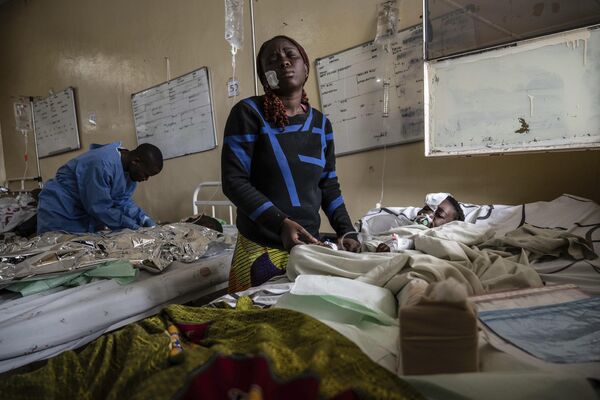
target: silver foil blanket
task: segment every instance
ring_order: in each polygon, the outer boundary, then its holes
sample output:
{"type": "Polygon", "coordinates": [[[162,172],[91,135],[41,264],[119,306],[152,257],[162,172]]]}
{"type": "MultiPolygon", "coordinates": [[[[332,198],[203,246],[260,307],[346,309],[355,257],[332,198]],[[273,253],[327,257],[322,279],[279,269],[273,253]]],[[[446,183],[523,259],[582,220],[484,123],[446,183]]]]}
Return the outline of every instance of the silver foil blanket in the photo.
{"type": "Polygon", "coordinates": [[[0,287],[25,278],[29,279],[36,278],[40,279],[75,271],[92,268],[105,262],[120,259],[128,260],[134,265],[155,272],[161,272],[174,261],[190,263],[209,255],[211,247],[231,247],[236,239],[230,234],[223,234],[202,226],[186,223],[175,223],[149,228],[143,228],[137,231],[125,230],[115,232],[80,235],[74,235],[57,232],[49,232],[29,240],[17,240],[6,243],[0,243],[0,287]]]}

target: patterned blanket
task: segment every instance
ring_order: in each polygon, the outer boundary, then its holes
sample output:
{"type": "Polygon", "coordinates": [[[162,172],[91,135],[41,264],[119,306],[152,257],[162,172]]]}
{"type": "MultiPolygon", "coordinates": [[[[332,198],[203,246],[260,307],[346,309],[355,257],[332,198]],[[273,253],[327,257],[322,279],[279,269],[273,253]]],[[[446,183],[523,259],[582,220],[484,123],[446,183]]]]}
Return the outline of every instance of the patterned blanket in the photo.
{"type": "Polygon", "coordinates": [[[362,398],[385,399],[421,399],[420,395],[404,381],[373,362],[353,343],[317,320],[297,312],[280,309],[254,309],[242,310],[188,307],[179,305],[172,305],[164,309],[162,313],[103,336],[81,349],[60,354],[37,369],[26,367],[0,376],[0,392],[3,398],[18,399],[153,399],[168,398],[189,399],[193,398],[214,399],[300,399],[323,398],[347,399],[362,398]],[[171,339],[166,330],[173,325],[178,328],[184,356],[169,359],[171,339]]]}

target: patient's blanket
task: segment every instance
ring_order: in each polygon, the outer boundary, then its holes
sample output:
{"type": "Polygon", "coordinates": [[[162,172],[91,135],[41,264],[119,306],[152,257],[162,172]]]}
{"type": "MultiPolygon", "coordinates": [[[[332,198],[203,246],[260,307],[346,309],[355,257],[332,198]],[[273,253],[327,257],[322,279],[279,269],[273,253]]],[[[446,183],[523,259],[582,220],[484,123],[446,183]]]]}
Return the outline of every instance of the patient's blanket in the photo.
{"type": "Polygon", "coordinates": [[[531,258],[566,255],[574,259],[595,257],[586,240],[567,233],[533,227],[525,225],[509,233],[502,238],[494,238],[494,231],[487,227],[456,221],[437,228],[411,231],[411,227],[395,228],[394,232],[413,235],[415,250],[402,253],[363,253],[357,254],[333,250],[315,245],[297,246],[291,252],[286,275],[292,280],[302,274],[332,275],[354,279],[390,289],[395,295],[412,279],[418,278],[430,283],[444,280],[451,277],[464,284],[470,295],[518,288],[539,287],[543,284],[538,274],[529,264],[531,258]]]}
{"type": "Polygon", "coordinates": [[[530,261],[537,260],[547,257],[558,258],[565,258],[576,261],[585,260],[594,260],[598,258],[594,251],[592,242],[579,236],[560,229],[545,228],[541,228],[526,224],[515,230],[508,232],[505,236],[494,238],[482,244],[480,247],[501,251],[514,252],[522,249],[528,252],[530,261]]]}

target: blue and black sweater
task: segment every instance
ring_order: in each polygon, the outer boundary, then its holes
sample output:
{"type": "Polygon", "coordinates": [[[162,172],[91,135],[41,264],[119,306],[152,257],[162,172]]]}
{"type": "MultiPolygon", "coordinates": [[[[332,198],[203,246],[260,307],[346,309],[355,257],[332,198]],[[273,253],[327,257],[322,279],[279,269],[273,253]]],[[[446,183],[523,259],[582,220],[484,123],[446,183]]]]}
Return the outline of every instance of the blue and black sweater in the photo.
{"type": "Polygon", "coordinates": [[[253,97],[241,101],[233,107],[226,123],[222,156],[222,180],[224,193],[237,207],[237,226],[240,233],[252,241],[269,247],[284,248],[280,239],[280,230],[283,220],[287,217],[302,225],[309,233],[318,238],[320,223],[319,207],[323,208],[338,236],[355,231],[344,204],[335,170],[335,160],[332,127],[326,117],[316,109],[310,108],[306,114],[289,117],[289,123],[284,130],[271,126],[264,118],[262,97],[253,97]]]}

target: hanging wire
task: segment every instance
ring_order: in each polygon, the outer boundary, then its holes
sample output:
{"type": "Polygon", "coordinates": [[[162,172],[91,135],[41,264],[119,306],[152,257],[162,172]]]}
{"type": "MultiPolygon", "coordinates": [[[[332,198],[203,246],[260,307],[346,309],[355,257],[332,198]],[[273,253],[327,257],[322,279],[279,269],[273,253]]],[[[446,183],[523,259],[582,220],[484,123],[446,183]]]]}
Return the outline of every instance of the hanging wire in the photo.
{"type": "MultiPolygon", "coordinates": [[[[232,64],[232,83],[233,83],[237,80],[236,77],[236,56],[238,48],[236,46],[232,45],[231,44],[232,64]]],[[[231,98],[231,101],[230,108],[233,108],[234,105],[237,97],[237,91],[238,93],[239,88],[237,88],[238,90],[234,90],[233,95],[231,98]]]]}
{"type": "Polygon", "coordinates": [[[386,159],[387,145],[384,145],[383,150],[382,170],[381,175],[381,189],[379,201],[376,206],[376,208],[381,208],[382,204],[383,204],[384,192],[385,169],[386,167],[386,159]]]}
{"type": "Polygon", "coordinates": [[[24,133],[25,150],[24,155],[24,157],[25,167],[23,175],[23,181],[26,177],[28,172],[28,134],[26,130],[24,133]]]}

